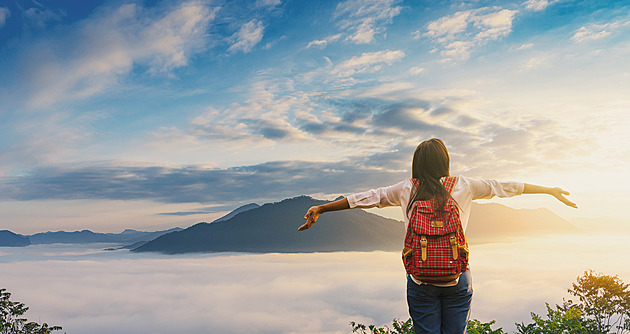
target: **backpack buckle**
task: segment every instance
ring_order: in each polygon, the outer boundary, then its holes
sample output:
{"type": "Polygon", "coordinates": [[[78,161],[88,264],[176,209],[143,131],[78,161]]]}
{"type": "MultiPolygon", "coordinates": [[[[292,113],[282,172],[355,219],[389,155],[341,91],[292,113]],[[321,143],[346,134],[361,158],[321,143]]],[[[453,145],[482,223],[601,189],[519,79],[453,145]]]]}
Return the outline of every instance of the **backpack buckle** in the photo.
{"type": "Polygon", "coordinates": [[[455,235],[451,235],[450,238],[450,242],[452,250],[453,258],[453,260],[457,260],[457,259],[459,256],[458,252],[458,248],[457,239],[455,235]]]}
{"type": "Polygon", "coordinates": [[[422,261],[426,261],[427,259],[427,246],[428,248],[427,237],[425,236],[421,236],[420,242],[421,244],[421,255],[422,261]]]}

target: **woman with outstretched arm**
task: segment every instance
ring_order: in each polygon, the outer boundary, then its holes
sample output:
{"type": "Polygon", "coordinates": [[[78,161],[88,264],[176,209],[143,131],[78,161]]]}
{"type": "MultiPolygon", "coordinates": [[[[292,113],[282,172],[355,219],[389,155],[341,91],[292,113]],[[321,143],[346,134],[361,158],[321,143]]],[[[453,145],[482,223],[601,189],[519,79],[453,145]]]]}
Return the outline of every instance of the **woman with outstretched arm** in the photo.
{"type": "MultiPolygon", "coordinates": [[[[577,208],[576,204],[567,199],[568,192],[558,187],[553,188],[518,182],[508,182],[489,179],[485,180],[461,176],[451,177],[449,173],[450,160],[447,149],[441,140],[433,138],[420,143],[414,153],[412,163],[412,177],[393,185],[351,195],[333,202],[309,208],[304,217],[307,221],[297,229],[301,231],[311,228],[322,213],[353,208],[365,208],[395,206],[401,206],[406,229],[410,229],[410,217],[415,225],[416,219],[413,215],[414,208],[425,202],[435,203],[437,212],[443,212],[448,203],[454,203],[458,222],[465,232],[467,225],[473,200],[497,197],[510,197],[523,194],[549,194],[568,206],[577,208]]],[[[465,268],[458,277],[449,281],[431,282],[422,281],[417,275],[407,274],[407,301],[416,334],[465,334],[470,312],[472,298],[471,272],[465,268]]]]}

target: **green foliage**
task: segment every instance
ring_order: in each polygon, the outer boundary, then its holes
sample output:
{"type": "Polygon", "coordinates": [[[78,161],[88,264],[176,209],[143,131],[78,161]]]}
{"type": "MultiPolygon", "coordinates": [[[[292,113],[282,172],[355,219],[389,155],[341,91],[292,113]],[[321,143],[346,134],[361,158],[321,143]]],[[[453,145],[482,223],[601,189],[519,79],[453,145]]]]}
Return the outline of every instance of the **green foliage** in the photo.
{"type": "Polygon", "coordinates": [[[605,275],[588,270],[584,272],[584,275],[577,278],[577,282],[572,284],[572,288],[568,290],[570,294],[578,298],[578,301],[569,300],[565,303],[565,307],[575,307],[583,312],[582,323],[587,328],[589,333],[597,334],[610,333],[630,333],[630,285],[623,282],[617,275],[613,276],[605,275]]]}
{"type": "Polygon", "coordinates": [[[404,322],[394,319],[392,325],[393,329],[391,329],[387,326],[377,328],[375,325],[367,325],[360,324],[353,322],[349,322],[353,329],[353,333],[364,334],[414,334],[413,324],[410,317],[408,320],[404,322]]]}
{"type": "Polygon", "coordinates": [[[495,319],[487,323],[483,323],[476,319],[468,321],[467,334],[506,334],[501,327],[495,330],[490,327],[496,323],[495,319]]]}
{"type": "MultiPolygon", "coordinates": [[[[353,333],[364,334],[414,334],[412,319],[410,318],[404,322],[394,319],[392,325],[393,329],[391,329],[387,326],[381,327],[377,327],[374,325],[366,325],[353,322],[349,322],[353,329],[353,333]]],[[[497,321],[492,321],[488,323],[483,323],[480,321],[475,319],[468,322],[467,334],[506,334],[501,327],[495,330],[490,327],[497,321]]]]}
{"type": "Polygon", "coordinates": [[[517,333],[522,334],[555,334],[559,333],[574,334],[590,334],[582,324],[581,320],[582,312],[578,309],[574,307],[561,307],[556,305],[556,310],[550,307],[548,303],[546,303],[547,311],[547,319],[545,319],[533,312],[531,314],[534,323],[526,325],[522,324],[516,324],[517,328],[517,333]]]}
{"type": "Polygon", "coordinates": [[[23,303],[11,301],[10,298],[11,294],[4,289],[0,289],[0,334],[48,334],[54,331],[62,330],[62,328],[58,326],[54,326],[50,327],[47,323],[40,324],[33,322],[28,322],[28,320],[22,317],[28,309],[23,303]]]}

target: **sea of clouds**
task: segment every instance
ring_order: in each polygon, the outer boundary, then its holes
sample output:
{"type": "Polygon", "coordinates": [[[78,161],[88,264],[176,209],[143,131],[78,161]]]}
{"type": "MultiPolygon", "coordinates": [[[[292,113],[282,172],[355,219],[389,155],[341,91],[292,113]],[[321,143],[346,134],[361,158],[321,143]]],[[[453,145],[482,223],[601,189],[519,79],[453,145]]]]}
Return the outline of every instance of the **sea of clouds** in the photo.
{"type": "MultiPolygon", "coordinates": [[[[63,326],[66,333],[351,333],[350,321],[381,325],[389,323],[395,318],[406,320],[408,316],[405,298],[405,276],[398,252],[344,252],[301,254],[249,254],[235,253],[170,255],[133,253],[123,250],[106,252],[106,244],[74,245],[34,245],[21,248],[0,247],[0,283],[13,294],[13,299],[23,302],[31,308],[26,314],[28,319],[63,326]]],[[[475,292],[472,317],[485,321],[496,319],[504,329],[513,330],[515,322],[530,322],[530,311],[546,315],[545,303],[560,304],[572,282],[587,269],[610,274],[618,274],[626,282],[630,282],[630,271],[623,250],[627,248],[628,235],[582,235],[551,236],[472,246],[471,262],[475,292]]]]}

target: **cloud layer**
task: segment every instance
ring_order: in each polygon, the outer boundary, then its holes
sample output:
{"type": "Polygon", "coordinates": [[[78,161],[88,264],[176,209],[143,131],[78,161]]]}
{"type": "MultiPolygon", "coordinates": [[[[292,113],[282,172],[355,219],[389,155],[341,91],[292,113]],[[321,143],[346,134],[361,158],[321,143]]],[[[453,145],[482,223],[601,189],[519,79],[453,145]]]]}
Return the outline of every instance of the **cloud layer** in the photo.
{"type": "MultiPolygon", "coordinates": [[[[103,252],[101,247],[59,244],[0,249],[0,270],[13,273],[3,278],[3,282],[15,299],[29,306],[26,318],[63,326],[65,331],[81,333],[219,333],[250,333],[253,327],[259,333],[349,333],[349,321],[382,326],[395,318],[406,320],[408,316],[405,300],[406,281],[399,253],[372,252],[368,253],[270,254],[201,254],[182,256],[135,254],[127,252],[103,252]]],[[[471,247],[471,264],[475,294],[471,317],[485,321],[495,320],[507,331],[515,330],[514,322],[530,323],[530,311],[546,315],[544,303],[561,304],[567,289],[576,278],[589,268],[609,275],[617,274],[626,282],[630,281],[630,270],[618,264],[624,261],[624,255],[618,251],[627,244],[627,235],[557,236],[504,243],[479,245],[471,247]]]]}

